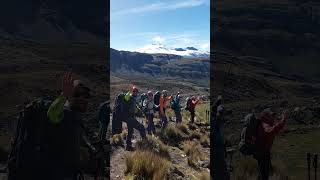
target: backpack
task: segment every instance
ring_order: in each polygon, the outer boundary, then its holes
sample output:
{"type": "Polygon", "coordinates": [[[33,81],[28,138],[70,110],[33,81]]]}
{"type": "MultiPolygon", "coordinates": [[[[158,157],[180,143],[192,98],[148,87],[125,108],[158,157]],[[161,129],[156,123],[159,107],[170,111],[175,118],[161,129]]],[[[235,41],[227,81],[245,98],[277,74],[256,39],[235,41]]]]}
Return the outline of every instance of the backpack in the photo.
{"type": "Polygon", "coordinates": [[[247,156],[254,155],[255,155],[256,151],[256,142],[257,130],[260,123],[260,122],[259,118],[256,118],[254,114],[248,114],[245,118],[245,125],[243,129],[242,130],[240,138],[239,149],[242,154],[247,156]]]}
{"type": "Polygon", "coordinates": [[[114,101],[114,106],[112,114],[112,134],[120,134],[122,131],[122,124],[121,115],[123,111],[124,98],[125,94],[123,93],[121,93],[117,95],[114,101]]]}
{"type": "Polygon", "coordinates": [[[178,107],[178,103],[176,97],[174,98],[170,101],[170,105],[171,109],[176,110],[178,107]]]}
{"type": "MultiPolygon", "coordinates": [[[[160,103],[160,100],[161,94],[158,90],[154,95],[154,103],[157,107],[160,103]]],[[[159,111],[159,107],[158,107],[154,109],[156,110],[154,111],[159,111]]]]}
{"type": "Polygon", "coordinates": [[[19,113],[17,125],[12,146],[11,151],[8,157],[8,180],[21,179],[44,179],[45,174],[40,174],[45,172],[46,146],[46,139],[48,131],[52,125],[49,122],[47,116],[47,112],[52,102],[52,99],[46,97],[44,98],[40,98],[26,105],[23,110],[19,113]]]}
{"type": "Polygon", "coordinates": [[[191,105],[192,99],[188,97],[186,100],[186,104],[185,109],[186,110],[190,111],[191,109],[191,105]]]}

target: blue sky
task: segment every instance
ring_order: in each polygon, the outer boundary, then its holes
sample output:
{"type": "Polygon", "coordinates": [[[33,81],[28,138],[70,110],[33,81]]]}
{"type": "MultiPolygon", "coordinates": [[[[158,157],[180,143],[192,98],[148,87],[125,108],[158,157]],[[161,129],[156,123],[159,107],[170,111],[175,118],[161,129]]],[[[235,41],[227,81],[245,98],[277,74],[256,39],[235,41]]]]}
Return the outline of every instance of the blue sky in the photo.
{"type": "Polygon", "coordinates": [[[167,46],[174,47],[185,47],[192,46],[204,50],[210,50],[210,0],[111,0],[110,13],[111,18],[110,25],[110,43],[111,47],[120,50],[126,50],[133,51],[137,49],[153,43],[160,43],[167,46]]]}

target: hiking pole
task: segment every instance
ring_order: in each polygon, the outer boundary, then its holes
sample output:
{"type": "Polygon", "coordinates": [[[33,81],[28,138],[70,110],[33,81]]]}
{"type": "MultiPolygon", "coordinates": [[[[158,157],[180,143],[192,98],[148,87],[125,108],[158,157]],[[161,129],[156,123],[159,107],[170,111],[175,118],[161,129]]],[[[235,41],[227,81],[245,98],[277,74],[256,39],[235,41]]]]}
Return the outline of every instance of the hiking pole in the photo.
{"type": "Polygon", "coordinates": [[[318,154],[314,154],[313,165],[313,166],[315,170],[315,180],[317,180],[317,165],[318,161],[317,163],[318,159],[318,154]]]}
{"type": "Polygon", "coordinates": [[[311,161],[311,157],[310,153],[307,153],[307,157],[308,169],[308,180],[311,180],[310,173],[310,167],[311,161]]]}

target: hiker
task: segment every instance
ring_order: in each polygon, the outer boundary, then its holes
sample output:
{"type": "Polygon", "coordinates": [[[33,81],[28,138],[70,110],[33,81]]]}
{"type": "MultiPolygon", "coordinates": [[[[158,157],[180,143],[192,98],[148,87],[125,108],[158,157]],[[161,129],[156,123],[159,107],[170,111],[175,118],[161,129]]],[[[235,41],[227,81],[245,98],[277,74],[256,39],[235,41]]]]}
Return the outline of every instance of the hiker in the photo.
{"type": "Polygon", "coordinates": [[[268,108],[261,112],[259,118],[260,122],[257,130],[256,145],[256,153],[254,157],[258,162],[259,171],[259,175],[258,179],[261,180],[268,180],[269,178],[269,174],[271,167],[272,169],[271,162],[271,150],[273,142],[275,137],[283,128],[288,118],[288,113],[287,111],[283,111],[281,120],[277,122],[276,119],[277,119],[276,114],[270,109],[272,108],[268,108]]]}
{"type": "Polygon", "coordinates": [[[107,101],[101,104],[100,103],[98,116],[99,124],[99,137],[100,141],[106,141],[106,135],[108,127],[110,120],[110,103],[111,102],[107,101]]]}
{"type": "Polygon", "coordinates": [[[225,108],[220,104],[217,108],[215,120],[216,122],[214,128],[214,134],[215,132],[214,141],[214,158],[215,162],[213,167],[215,171],[213,179],[225,179],[228,177],[227,174],[227,167],[225,159],[226,154],[226,150],[224,138],[224,134],[225,114],[225,108]]]}
{"type": "Polygon", "coordinates": [[[180,97],[180,92],[178,92],[176,96],[172,99],[171,103],[171,107],[173,110],[175,114],[176,119],[176,123],[178,124],[182,122],[181,108],[182,108],[180,104],[181,96],[180,97]]]}
{"type": "Polygon", "coordinates": [[[172,96],[169,96],[169,98],[166,90],[164,90],[163,89],[162,94],[160,98],[159,104],[160,108],[159,113],[162,125],[162,129],[163,129],[167,126],[168,122],[166,115],[166,112],[165,111],[167,107],[168,101],[169,103],[172,98],[172,96]]]}
{"type": "Polygon", "coordinates": [[[133,150],[132,144],[131,140],[134,132],[134,128],[138,130],[142,139],[145,139],[146,137],[145,129],[143,125],[136,120],[135,115],[137,112],[138,108],[136,103],[136,99],[138,94],[138,90],[137,87],[133,86],[132,85],[131,92],[130,91],[126,93],[122,93],[117,96],[115,104],[115,108],[113,114],[112,125],[113,125],[112,129],[114,135],[115,134],[119,133],[119,129],[121,129],[122,123],[122,122],[126,122],[127,124],[128,132],[126,140],[126,150],[130,150],[129,151],[133,150]],[[120,126],[119,128],[116,126],[120,126]]]}
{"type": "MultiPolygon", "coordinates": [[[[88,100],[90,96],[90,89],[79,80],[73,80],[71,73],[66,73],[63,80],[62,93],[50,106],[47,113],[49,122],[54,125],[54,129],[51,129],[53,133],[49,133],[48,140],[48,157],[47,161],[49,164],[49,175],[48,179],[52,180],[70,178],[74,178],[78,174],[80,161],[80,145],[81,131],[82,124],[81,113],[87,112],[88,100]]],[[[87,143],[86,139],[82,139],[87,143]]]]}
{"type": "Polygon", "coordinates": [[[147,120],[147,125],[148,123],[147,131],[149,135],[154,135],[155,133],[155,128],[153,120],[154,116],[154,108],[157,106],[154,104],[153,97],[153,93],[150,91],[148,91],[147,95],[147,99],[144,100],[143,105],[144,106],[146,110],[145,109],[145,113],[147,120]]]}
{"type": "Polygon", "coordinates": [[[195,114],[195,110],[196,106],[199,102],[200,101],[200,97],[196,98],[195,96],[192,96],[190,102],[189,108],[188,109],[190,113],[191,117],[190,115],[190,122],[191,124],[194,123],[195,114]]]}

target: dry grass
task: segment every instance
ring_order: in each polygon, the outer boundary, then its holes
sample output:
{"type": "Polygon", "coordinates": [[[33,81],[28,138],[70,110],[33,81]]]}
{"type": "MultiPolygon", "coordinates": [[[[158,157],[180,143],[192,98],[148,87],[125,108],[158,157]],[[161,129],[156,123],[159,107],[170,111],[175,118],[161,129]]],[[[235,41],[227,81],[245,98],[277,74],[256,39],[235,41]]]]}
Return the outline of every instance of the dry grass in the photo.
{"type": "Polygon", "coordinates": [[[200,143],[203,147],[208,148],[210,147],[210,140],[207,134],[203,134],[200,138],[200,143]]]}
{"type": "Polygon", "coordinates": [[[190,166],[197,169],[199,168],[198,165],[198,161],[203,160],[204,160],[204,155],[201,151],[201,149],[200,145],[198,141],[186,141],[183,146],[184,151],[188,157],[188,162],[189,166],[190,166]]]}
{"type": "Polygon", "coordinates": [[[126,169],[125,173],[128,175],[134,176],[134,179],[144,179],[157,180],[161,180],[166,179],[166,177],[169,171],[171,164],[168,160],[154,153],[149,151],[144,151],[138,150],[130,154],[126,154],[125,157],[126,165],[126,169]]]}
{"type": "Polygon", "coordinates": [[[200,104],[196,106],[196,111],[195,111],[197,122],[206,123],[204,124],[209,124],[209,118],[206,114],[206,111],[210,110],[210,103],[206,103],[208,102],[201,104],[200,104]]]}
{"type": "Polygon", "coordinates": [[[201,134],[199,132],[195,131],[191,131],[191,133],[189,137],[191,141],[192,140],[195,139],[200,140],[201,138],[201,134]]]}
{"type": "Polygon", "coordinates": [[[115,134],[114,136],[113,134],[112,140],[112,144],[115,146],[119,146],[123,147],[124,145],[123,138],[123,134],[115,134]]]}
{"type": "Polygon", "coordinates": [[[181,142],[187,138],[185,134],[179,129],[174,125],[170,124],[160,133],[160,137],[163,142],[170,145],[178,147],[181,142]]]}
{"type": "MultiPolygon", "coordinates": [[[[254,180],[258,176],[258,172],[257,161],[254,159],[250,157],[245,157],[241,156],[235,163],[234,172],[233,171],[233,176],[235,180],[254,180]]],[[[272,161],[273,169],[273,173],[270,177],[271,180],[286,180],[291,178],[286,178],[289,173],[286,168],[283,162],[279,159],[273,159],[272,161]]]]}
{"type": "Polygon", "coordinates": [[[169,160],[170,158],[169,151],[169,147],[163,143],[163,142],[156,138],[152,136],[147,135],[147,139],[140,141],[137,142],[137,148],[142,151],[144,150],[148,150],[157,154],[160,156],[165,158],[169,160]]]}
{"type": "Polygon", "coordinates": [[[198,179],[201,180],[210,180],[210,175],[208,171],[202,171],[199,175],[198,179]]]}
{"type": "Polygon", "coordinates": [[[182,132],[187,135],[189,134],[189,132],[188,128],[186,124],[182,124],[182,123],[175,126],[182,132]]]}

